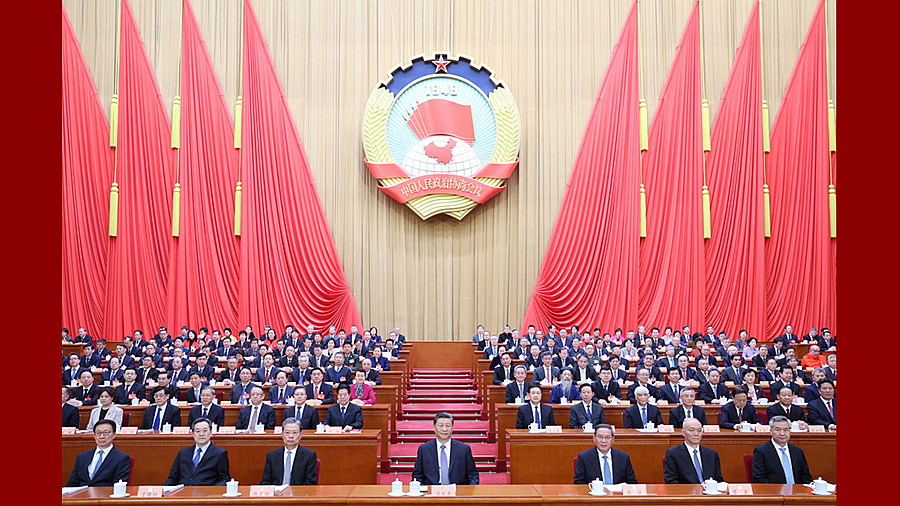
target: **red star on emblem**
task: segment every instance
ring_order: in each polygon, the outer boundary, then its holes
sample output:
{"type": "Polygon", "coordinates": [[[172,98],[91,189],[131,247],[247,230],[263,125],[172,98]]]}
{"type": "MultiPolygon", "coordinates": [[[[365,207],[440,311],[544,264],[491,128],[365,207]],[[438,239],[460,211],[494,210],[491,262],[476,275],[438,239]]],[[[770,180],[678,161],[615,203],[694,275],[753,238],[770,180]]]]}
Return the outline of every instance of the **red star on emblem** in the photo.
{"type": "Polygon", "coordinates": [[[446,73],[447,73],[447,65],[451,62],[443,60],[443,56],[442,56],[437,60],[433,60],[432,63],[436,65],[436,68],[435,73],[442,71],[446,73]]]}

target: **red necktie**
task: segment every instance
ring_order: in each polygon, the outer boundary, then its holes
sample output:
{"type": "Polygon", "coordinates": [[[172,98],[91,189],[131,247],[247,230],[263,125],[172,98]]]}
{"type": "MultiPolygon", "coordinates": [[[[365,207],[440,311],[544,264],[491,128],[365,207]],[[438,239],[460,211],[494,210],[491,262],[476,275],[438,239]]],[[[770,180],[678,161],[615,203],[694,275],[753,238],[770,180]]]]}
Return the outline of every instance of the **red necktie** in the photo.
{"type": "Polygon", "coordinates": [[[268,382],[269,374],[269,372],[270,371],[266,370],[264,382],[268,382]]]}
{"type": "Polygon", "coordinates": [[[831,401],[828,401],[826,404],[827,409],[828,409],[830,416],[831,414],[832,419],[836,421],[833,410],[831,405],[831,401]]]}

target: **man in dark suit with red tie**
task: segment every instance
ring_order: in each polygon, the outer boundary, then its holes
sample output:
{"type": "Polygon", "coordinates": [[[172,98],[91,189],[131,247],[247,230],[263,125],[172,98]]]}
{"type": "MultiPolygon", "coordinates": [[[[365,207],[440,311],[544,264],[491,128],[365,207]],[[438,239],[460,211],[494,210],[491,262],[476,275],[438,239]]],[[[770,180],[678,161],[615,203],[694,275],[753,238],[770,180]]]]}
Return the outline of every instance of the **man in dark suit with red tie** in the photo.
{"type": "Polygon", "coordinates": [[[282,438],[285,445],[267,453],[262,478],[260,485],[314,485],[318,484],[317,455],[315,451],[299,446],[302,435],[302,426],[296,418],[285,418],[282,424],[282,438]]]}
{"type": "Polygon", "coordinates": [[[719,425],[723,428],[730,429],[739,429],[739,425],[743,423],[756,424],[761,422],[754,406],[748,400],[748,396],[747,392],[744,388],[739,386],[734,388],[733,397],[733,401],[725,404],[721,408],[719,425]]]}
{"type": "Polygon", "coordinates": [[[767,417],[770,421],[774,416],[785,416],[790,422],[798,421],[801,429],[807,429],[807,419],[803,409],[799,406],[792,404],[793,396],[791,389],[787,386],[782,386],[778,392],[777,398],[777,402],[769,406],[766,410],[767,417]]]}
{"type": "Polygon", "coordinates": [[[724,481],[722,476],[719,455],[715,450],[700,445],[702,438],[702,424],[695,418],[685,420],[682,431],[685,440],[684,443],[670,448],[666,452],[664,460],[664,480],[666,484],[699,484],[710,478],[718,482],[724,481]]]}
{"type": "Polygon", "coordinates": [[[818,381],[818,389],[821,396],[808,403],[808,417],[810,425],[822,425],[829,429],[836,429],[836,409],[835,388],[831,379],[823,378],[818,381]]]}

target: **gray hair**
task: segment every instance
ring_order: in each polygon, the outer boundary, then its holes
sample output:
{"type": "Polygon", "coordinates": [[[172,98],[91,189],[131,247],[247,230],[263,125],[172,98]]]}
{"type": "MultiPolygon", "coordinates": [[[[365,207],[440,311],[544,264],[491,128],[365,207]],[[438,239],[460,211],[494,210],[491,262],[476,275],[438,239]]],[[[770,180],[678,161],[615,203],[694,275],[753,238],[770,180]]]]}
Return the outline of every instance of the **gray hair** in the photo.
{"type": "Polygon", "coordinates": [[[790,420],[785,416],[781,415],[777,415],[770,418],[768,423],[770,427],[774,426],[774,424],[780,422],[784,422],[790,424],[790,420]]]}
{"type": "Polygon", "coordinates": [[[649,394],[649,389],[643,386],[640,386],[636,388],[634,393],[637,395],[640,394],[649,394]]]}

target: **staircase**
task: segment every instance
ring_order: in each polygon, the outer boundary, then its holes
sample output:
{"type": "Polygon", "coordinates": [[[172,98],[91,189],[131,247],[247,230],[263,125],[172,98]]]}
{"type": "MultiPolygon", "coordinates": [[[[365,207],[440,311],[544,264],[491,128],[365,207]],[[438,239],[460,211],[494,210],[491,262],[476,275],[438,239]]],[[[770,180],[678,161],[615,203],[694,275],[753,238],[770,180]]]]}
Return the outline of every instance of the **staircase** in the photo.
{"type": "Polygon", "coordinates": [[[454,422],[453,438],[470,445],[479,473],[497,473],[497,446],[494,433],[490,431],[487,413],[483,412],[482,399],[478,392],[476,380],[471,370],[439,370],[429,369],[411,371],[396,423],[397,432],[392,434],[388,460],[383,463],[381,473],[408,474],[413,471],[418,445],[434,438],[433,421],[438,412],[448,412],[453,416],[454,422]]]}

